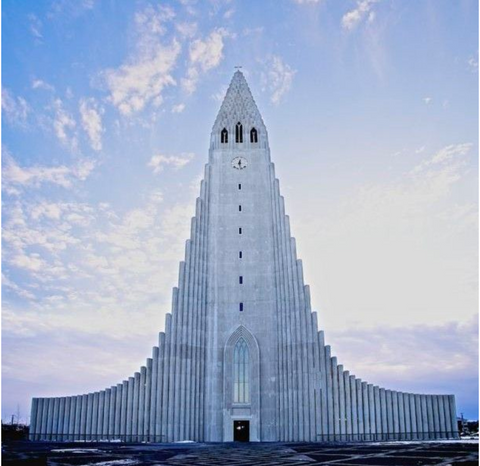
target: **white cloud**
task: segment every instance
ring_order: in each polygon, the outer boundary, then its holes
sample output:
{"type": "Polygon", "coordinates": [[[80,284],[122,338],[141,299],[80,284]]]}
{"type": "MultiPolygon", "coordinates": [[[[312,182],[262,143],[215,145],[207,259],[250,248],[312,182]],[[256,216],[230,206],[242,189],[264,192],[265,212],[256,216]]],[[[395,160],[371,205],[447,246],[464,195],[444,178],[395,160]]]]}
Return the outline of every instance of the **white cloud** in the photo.
{"type": "Polygon", "coordinates": [[[77,164],[70,167],[63,165],[52,167],[39,166],[25,167],[19,166],[10,154],[4,150],[3,187],[11,194],[17,194],[18,187],[27,187],[29,186],[38,187],[43,184],[52,184],[67,188],[72,187],[75,181],[83,181],[88,177],[97,164],[91,159],[81,159],[77,164]]]}
{"type": "Polygon", "coordinates": [[[290,90],[296,72],[278,56],[274,56],[265,64],[268,71],[262,72],[262,79],[264,88],[270,92],[271,98],[271,102],[276,105],[280,103],[285,94],[290,90]]]}
{"type": "Polygon", "coordinates": [[[149,57],[144,57],[129,64],[122,65],[118,70],[109,70],[105,72],[105,76],[110,92],[110,100],[120,111],[123,115],[130,115],[135,112],[142,110],[147,104],[153,101],[154,105],[159,106],[163,102],[162,93],[165,87],[174,85],[176,84],[172,74],[173,69],[180,51],[180,45],[177,41],[173,41],[169,46],[158,45],[154,55],[149,57]]]}
{"type": "Polygon", "coordinates": [[[76,123],[72,115],[67,112],[64,108],[63,103],[60,99],[55,99],[53,106],[55,110],[55,116],[53,122],[53,126],[55,134],[61,143],[68,146],[74,151],[77,147],[78,142],[74,130],[76,127],[76,123]]]}
{"type": "Polygon", "coordinates": [[[155,8],[150,5],[135,15],[135,22],[137,34],[135,51],[127,61],[117,69],[107,69],[102,74],[110,93],[109,99],[119,110],[124,115],[131,115],[136,112],[143,110],[147,104],[153,103],[157,107],[161,105],[163,100],[163,91],[169,86],[175,86],[176,82],[172,74],[181,50],[180,42],[173,40],[169,45],[161,44],[160,39],[165,33],[167,24],[174,18],[175,14],[171,8],[160,5],[155,8]]]}
{"type": "Polygon", "coordinates": [[[167,156],[160,154],[152,156],[148,166],[152,168],[154,174],[161,173],[166,165],[170,165],[175,169],[181,169],[191,161],[194,157],[194,153],[184,153],[179,156],[167,156]]]}
{"type": "Polygon", "coordinates": [[[175,25],[178,32],[183,36],[187,38],[191,38],[195,36],[197,32],[198,28],[198,27],[197,23],[187,22],[180,22],[175,25]]]}
{"type": "Polygon", "coordinates": [[[235,8],[230,8],[223,14],[224,19],[228,19],[232,18],[235,13],[235,8]]]}
{"type": "Polygon", "coordinates": [[[174,105],[172,108],[172,113],[179,113],[183,112],[185,108],[185,104],[183,103],[179,103],[181,104],[174,105]]]}
{"type": "Polygon", "coordinates": [[[264,28],[262,25],[261,27],[249,28],[248,27],[243,29],[242,34],[242,35],[247,36],[259,35],[263,34],[264,30],[264,28]]]}
{"type": "Polygon", "coordinates": [[[214,94],[210,96],[214,101],[219,102],[221,103],[223,100],[225,96],[228,89],[228,86],[224,85],[214,94]]]}
{"type": "Polygon", "coordinates": [[[323,2],[325,0],[294,0],[295,3],[302,5],[317,5],[323,2]]]}
{"type": "Polygon", "coordinates": [[[224,38],[232,36],[223,28],[217,28],[211,32],[209,36],[204,39],[206,40],[197,39],[191,42],[189,49],[189,66],[185,78],[182,79],[182,85],[185,91],[189,94],[194,92],[201,74],[206,72],[218,66],[223,58],[224,38]]]}
{"type": "Polygon", "coordinates": [[[82,2],[82,6],[86,9],[93,9],[97,0],[83,0],[82,2]]]}
{"type": "Polygon", "coordinates": [[[18,255],[14,257],[10,262],[13,266],[30,271],[36,272],[40,272],[46,266],[45,262],[40,258],[39,254],[32,254],[28,255],[23,253],[22,255],[18,255]]]}
{"type": "Polygon", "coordinates": [[[92,159],[82,159],[75,165],[70,169],[74,177],[82,181],[86,179],[97,165],[97,163],[92,159]]]}
{"type": "Polygon", "coordinates": [[[415,174],[425,170],[425,168],[440,164],[446,165],[447,163],[450,167],[455,168],[455,174],[456,172],[456,163],[454,166],[451,162],[461,163],[461,157],[465,156],[470,151],[472,147],[472,143],[463,143],[461,144],[456,144],[447,146],[443,148],[437,152],[430,158],[423,161],[419,164],[413,168],[412,173],[415,174]]]}
{"type": "Polygon", "coordinates": [[[374,12],[371,11],[375,3],[376,3],[380,0],[357,0],[356,5],[354,9],[347,12],[342,18],[342,27],[347,30],[352,30],[356,28],[366,17],[368,21],[373,21],[375,17],[374,12]]]}
{"type": "Polygon", "coordinates": [[[7,121],[12,124],[23,126],[26,124],[28,116],[31,111],[31,109],[24,98],[20,97],[15,97],[6,89],[2,89],[2,110],[7,121]]]}
{"type": "Polygon", "coordinates": [[[4,287],[12,291],[19,296],[28,300],[32,300],[35,299],[35,295],[29,291],[24,288],[21,287],[14,282],[8,277],[2,273],[2,287],[4,287]]]}
{"type": "Polygon", "coordinates": [[[425,104],[428,105],[431,103],[432,99],[431,97],[425,97],[422,99],[425,104]]]}
{"type": "Polygon", "coordinates": [[[472,57],[469,58],[467,62],[468,69],[472,72],[477,72],[478,70],[478,59],[472,56],[472,57]]]}
{"type": "Polygon", "coordinates": [[[41,217],[44,217],[52,219],[60,219],[63,210],[61,204],[53,203],[43,202],[38,204],[37,204],[31,209],[30,214],[33,219],[37,219],[41,217]]]}
{"type": "Polygon", "coordinates": [[[167,30],[167,24],[175,18],[175,11],[169,6],[160,4],[155,6],[151,5],[147,5],[144,9],[135,14],[135,23],[140,47],[144,49],[142,50],[155,48],[155,43],[158,39],[158,37],[164,35],[167,30]]]}
{"type": "Polygon", "coordinates": [[[48,83],[42,80],[38,79],[34,79],[32,82],[32,89],[41,89],[50,91],[54,91],[54,87],[48,83]]]}
{"type": "Polygon", "coordinates": [[[91,98],[89,99],[82,99],[80,102],[80,112],[82,121],[82,125],[85,131],[87,132],[92,148],[97,151],[102,149],[101,135],[103,131],[101,116],[103,109],[99,107],[95,99],[91,98]]]}
{"type": "Polygon", "coordinates": [[[30,31],[35,38],[38,39],[42,39],[43,37],[41,30],[42,28],[42,23],[38,17],[33,14],[29,14],[28,18],[30,22],[30,31]]]}

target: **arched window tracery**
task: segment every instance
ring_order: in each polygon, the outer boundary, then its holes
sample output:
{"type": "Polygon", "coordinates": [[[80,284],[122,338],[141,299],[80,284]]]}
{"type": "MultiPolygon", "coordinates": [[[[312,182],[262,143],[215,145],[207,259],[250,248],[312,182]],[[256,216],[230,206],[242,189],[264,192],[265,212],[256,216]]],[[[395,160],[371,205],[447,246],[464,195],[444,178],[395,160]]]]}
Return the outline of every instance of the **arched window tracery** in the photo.
{"type": "Polygon", "coordinates": [[[235,129],[236,143],[243,143],[243,127],[241,123],[239,121],[236,125],[235,129]]]}
{"type": "Polygon", "coordinates": [[[256,129],[256,128],[253,127],[250,132],[250,142],[253,143],[258,143],[258,133],[256,129]]]}
{"type": "Polygon", "coordinates": [[[221,132],[221,143],[228,143],[228,132],[226,128],[223,128],[221,132]]]}
{"type": "Polygon", "coordinates": [[[249,379],[250,365],[249,351],[248,346],[244,338],[240,338],[235,345],[233,362],[234,366],[234,384],[233,403],[250,403],[250,383],[249,379]]]}

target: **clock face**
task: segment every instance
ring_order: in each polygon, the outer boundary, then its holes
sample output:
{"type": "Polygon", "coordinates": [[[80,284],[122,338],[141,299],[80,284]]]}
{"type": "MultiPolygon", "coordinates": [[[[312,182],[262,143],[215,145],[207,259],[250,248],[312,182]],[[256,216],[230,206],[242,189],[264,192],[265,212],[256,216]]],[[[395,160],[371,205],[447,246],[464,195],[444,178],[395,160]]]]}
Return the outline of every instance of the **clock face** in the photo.
{"type": "Polygon", "coordinates": [[[247,160],[245,158],[241,157],[237,157],[232,160],[232,167],[236,169],[242,169],[246,168],[247,164],[247,160]]]}

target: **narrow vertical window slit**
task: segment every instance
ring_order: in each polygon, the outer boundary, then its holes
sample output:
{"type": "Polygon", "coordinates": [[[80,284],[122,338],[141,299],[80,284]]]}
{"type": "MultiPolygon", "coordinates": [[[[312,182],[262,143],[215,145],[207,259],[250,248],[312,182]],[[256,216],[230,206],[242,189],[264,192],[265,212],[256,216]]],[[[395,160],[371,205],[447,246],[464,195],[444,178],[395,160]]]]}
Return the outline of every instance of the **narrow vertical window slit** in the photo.
{"type": "Polygon", "coordinates": [[[223,128],[222,132],[221,130],[221,143],[228,143],[228,132],[226,128],[223,128]]]}
{"type": "Polygon", "coordinates": [[[236,125],[235,129],[235,133],[236,143],[242,143],[243,141],[243,128],[241,123],[239,121],[236,125]]]}

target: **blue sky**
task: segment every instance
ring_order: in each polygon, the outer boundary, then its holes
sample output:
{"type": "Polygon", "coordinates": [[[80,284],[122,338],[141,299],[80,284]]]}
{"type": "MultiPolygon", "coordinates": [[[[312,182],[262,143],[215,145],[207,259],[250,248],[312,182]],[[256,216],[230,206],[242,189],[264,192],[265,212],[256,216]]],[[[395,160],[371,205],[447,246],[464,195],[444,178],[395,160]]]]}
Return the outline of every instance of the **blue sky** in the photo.
{"type": "Polygon", "coordinates": [[[2,96],[3,208],[2,419],[18,412],[26,419],[31,396],[69,395],[101,389],[122,380],[143,364],[164,325],[195,202],[208,153],[210,130],[235,66],[241,65],[269,131],[272,156],[312,293],[312,304],[336,356],[353,373],[376,384],[407,391],[456,394],[458,411],[471,418],[478,418],[478,3],[474,1],[412,0],[112,1],[100,0],[3,1],[2,96]]]}

